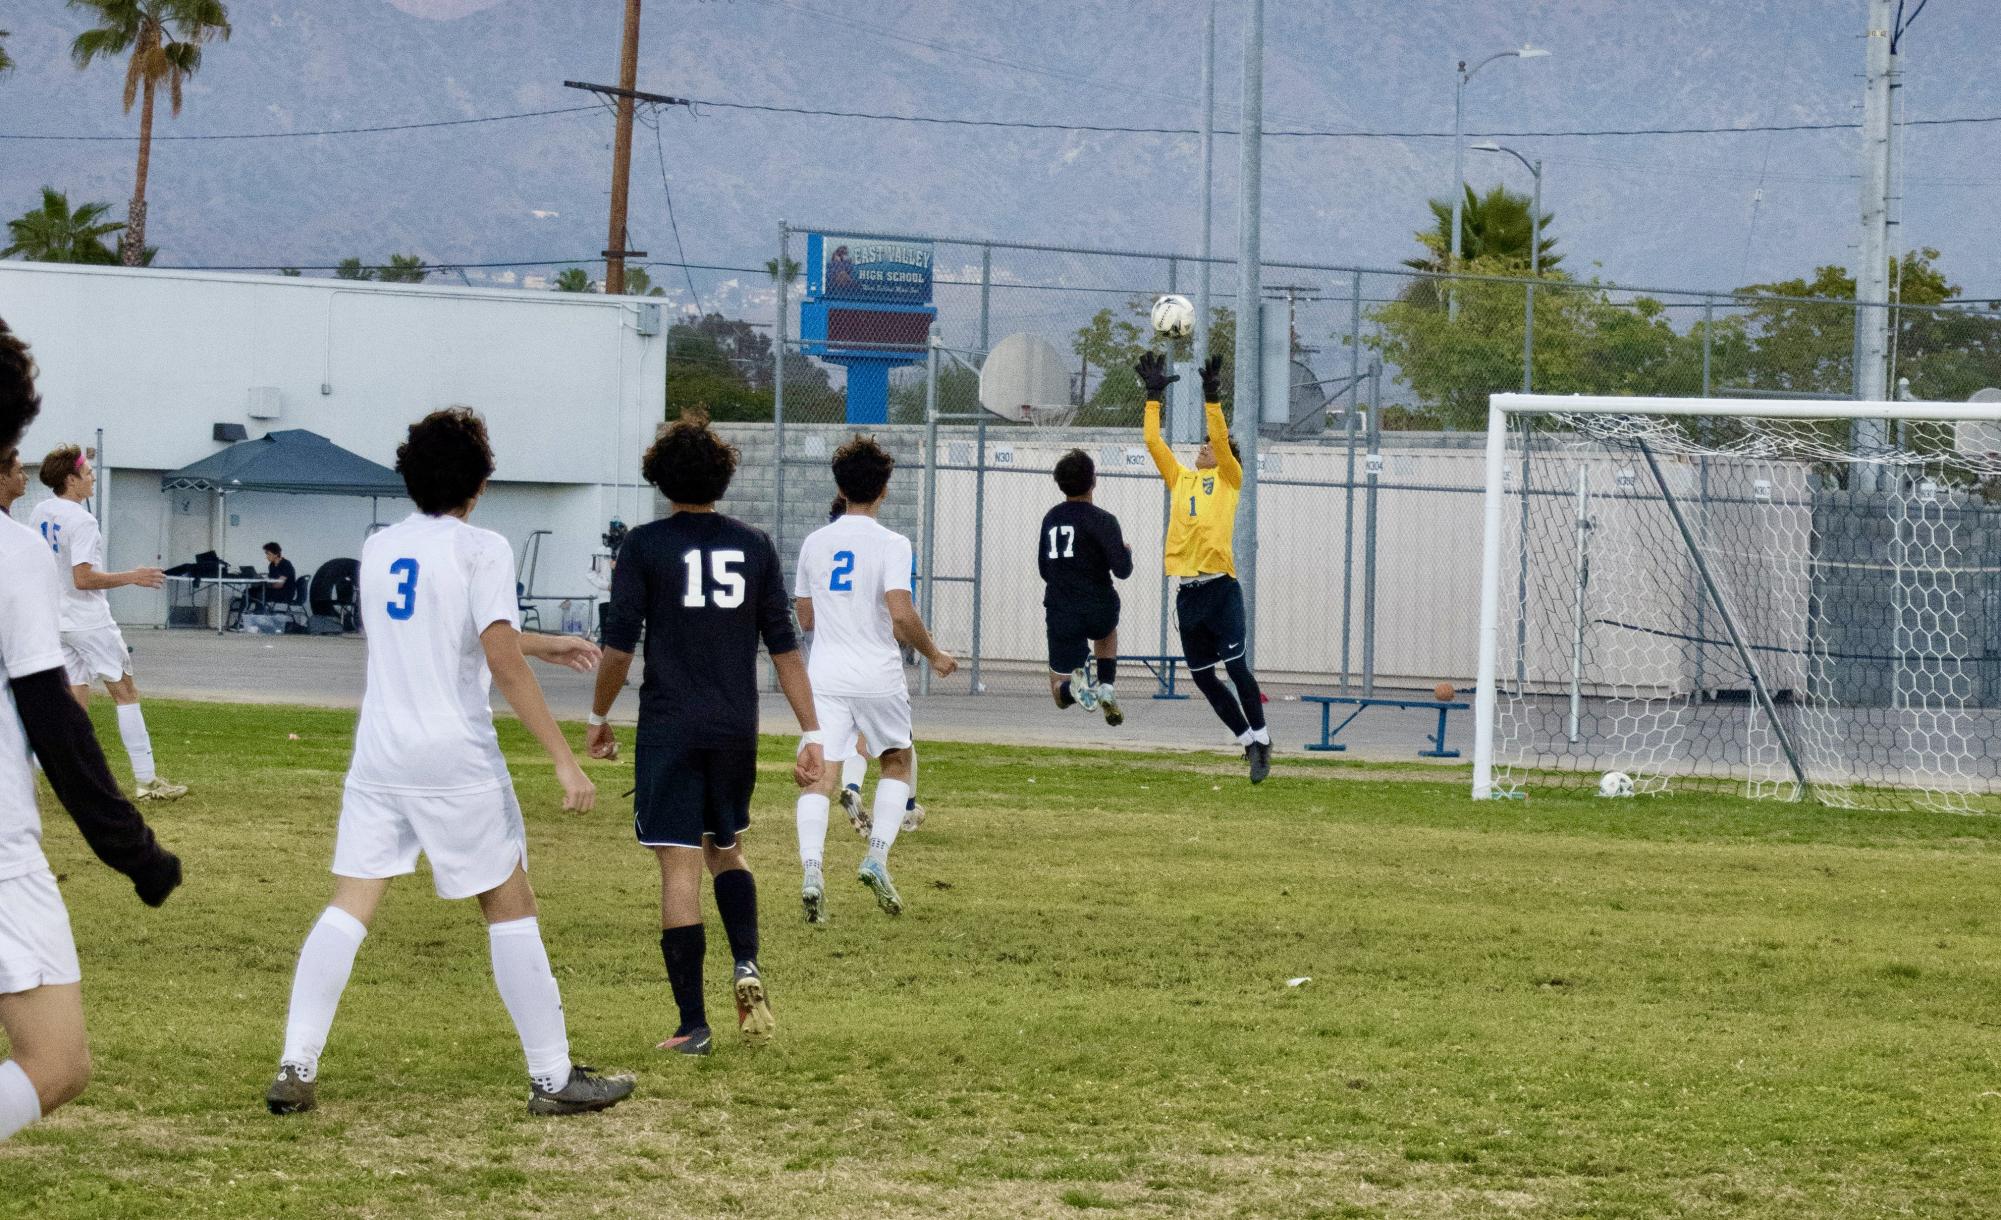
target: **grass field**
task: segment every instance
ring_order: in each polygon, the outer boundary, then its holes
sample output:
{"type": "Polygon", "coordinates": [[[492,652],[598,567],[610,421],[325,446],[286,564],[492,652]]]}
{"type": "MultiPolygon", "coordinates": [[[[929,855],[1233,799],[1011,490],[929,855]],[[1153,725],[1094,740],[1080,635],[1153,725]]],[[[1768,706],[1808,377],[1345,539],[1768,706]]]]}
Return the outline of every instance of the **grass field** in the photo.
{"type": "MultiPolygon", "coordinates": [[[[2001,1214],[2000,821],[1921,814],[1852,814],[1707,797],[1605,802],[1582,796],[1474,806],[1455,775],[1286,760],[1258,791],[1220,756],[1070,753],[970,746],[927,747],[922,778],[932,821],[899,844],[893,863],[910,912],[891,922],[844,880],[826,929],[799,921],[784,742],[769,742],[750,850],[762,884],[765,966],[781,1025],[776,1045],[755,1053],[725,1035],[709,1061],[665,1060],[650,1049],[674,1024],[657,947],[656,870],[629,836],[627,766],[599,767],[600,812],[562,815],[549,769],[507,722],[545,928],[580,1058],[641,1074],[636,1100],[599,1117],[531,1120],[518,1048],[491,982],[476,907],[432,898],[426,874],[398,885],[362,952],[322,1067],[320,1111],[278,1120],[262,1110],[296,948],[320,906],[352,718],[340,712],[152,702],[148,709],[162,768],[196,792],[154,816],[163,838],[186,858],[187,885],[161,912],[144,909],[53,812],[47,837],[82,948],[97,1074],[83,1100],[0,1148],[0,1214],[55,1217],[660,1215],[887,1216],[1969,1216],[2001,1214]]],[[[726,956],[711,947],[711,1014],[727,1025],[726,956]]],[[[848,877],[861,845],[837,828],[829,876],[848,877]]]]}

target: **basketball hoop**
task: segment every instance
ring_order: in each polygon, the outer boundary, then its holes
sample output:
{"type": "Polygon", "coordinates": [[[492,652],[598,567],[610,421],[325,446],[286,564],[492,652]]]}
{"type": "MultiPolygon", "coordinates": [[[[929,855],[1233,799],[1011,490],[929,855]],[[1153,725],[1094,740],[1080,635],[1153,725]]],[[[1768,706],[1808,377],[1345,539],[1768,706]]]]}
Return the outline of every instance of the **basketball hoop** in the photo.
{"type": "Polygon", "coordinates": [[[1069,426],[1081,408],[1075,405],[1037,406],[1023,403],[1020,408],[1022,422],[1037,428],[1059,428],[1069,426]]]}
{"type": "Polygon", "coordinates": [[[980,405],[1006,421],[1037,427],[1061,427],[1070,424],[1080,408],[1071,402],[1068,362],[1059,349],[1041,337],[1023,332],[1004,338],[989,351],[980,369],[980,405]]]}

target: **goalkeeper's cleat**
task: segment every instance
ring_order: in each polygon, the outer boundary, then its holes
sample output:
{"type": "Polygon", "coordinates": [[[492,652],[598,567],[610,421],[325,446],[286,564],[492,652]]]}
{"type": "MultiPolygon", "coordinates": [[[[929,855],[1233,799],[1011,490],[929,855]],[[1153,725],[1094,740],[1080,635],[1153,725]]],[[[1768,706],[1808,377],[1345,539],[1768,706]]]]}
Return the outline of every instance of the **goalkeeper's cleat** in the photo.
{"type": "Polygon", "coordinates": [[[902,914],[903,904],[885,865],[880,861],[865,858],[858,869],[857,877],[860,882],[872,891],[881,909],[889,915],[896,916],[902,914]]]}
{"type": "Polygon", "coordinates": [[[137,785],[135,797],[139,801],[175,801],[188,793],[187,786],[173,783],[162,778],[157,778],[137,785]]]}
{"type": "Polygon", "coordinates": [[[1245,756],[1248,761],[1250,782],[1255,785],[1263,782],[1269,776],[1271,747],[1269,743],[1254,741],[1245,746],[1245,756]]]}
{"type": "Polygon", "coordinates": [[[529,1114],[544,1116],[580,1114],[607,1109],[628,1097],[635,1089],[635,1079],[631,1074],[599,1075],[596,1069],[583,1065],[573,1065],[568,1082],[563,1089],[552,1092],[546,1091],[538,1085],[532,1086],[528,1108],[529,1114]]]}
{"type": "Polygon", "coordinates": [[[1117,727],[1123,723],[1124,717],[1123,711],[1118,701],[1115,690],[1111,685],[1104,685],[1096,688],[1098,704],[1108,726],[1117,727]]]}
{"type": "Polygon", "coordinates": [[[755,962],[746,960],[735,963],[734,990],[740,1032],[746,1040],[756,1045],[764,1045],[770,1042],[775,1031],[775,1018],[762,985],[761,978],[755,962]]]}
{"type": "Polygon", "coordinates": [[[655,1049],[691,1056],[706,1056],[711,1053],[712,1035],[709,1027],[703,1026],[671,1037],[657,1044],[655,1049]]]}
{"type": "Polygon", "coordinates": [[[914,831],[921,827],[927,815],[925,807],[918,803],[912,798],[907,804],[901,825],[901,831],[906,832],[914,831]]]}
{"type": "Polygon", "coordinates": [[[818,867],[806,870],[802,884],[801,899],[806,920],[809,924],[823,925],[828,922],[825,902],[823,877],[818,867]]]}
{"type": "Polygon", "coordinates": [[[840,805],[847,815],[853,829],[864,839],[868,838],[872,827],[872,818],[869,811],[862,801],[861,789],[857,786],[843,786],[839,796],[840,805]]]}
{"type": "Polygon", "coordinates": [[[282,1065],[267,1091],[265,1101],[270,1112],[275,1115],[308,1112],[316,1107],[316,1081],[299,1065],[287,1063],[282,1065]]]}
{"type": "Polygon", "coordinates": [[[1096,688],[1090,684],[1087,670],[1080,667],[1070,674],[1070,689],[1078,705],[1088,712],[1097,710],[1099,698],[1096,688]]]}

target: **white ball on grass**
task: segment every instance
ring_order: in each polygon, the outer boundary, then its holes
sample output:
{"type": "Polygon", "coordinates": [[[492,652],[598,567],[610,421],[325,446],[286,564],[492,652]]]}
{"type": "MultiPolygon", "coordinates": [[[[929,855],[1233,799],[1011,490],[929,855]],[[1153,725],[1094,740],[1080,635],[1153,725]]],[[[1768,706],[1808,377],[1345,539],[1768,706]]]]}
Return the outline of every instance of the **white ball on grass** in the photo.
{"type": "Polygon", "coordinates": [[[1607,771],[1601,777],[1598,787],[1598,794],[1602,797],[1613,798],[1630,797],[1635,793],[1632,779],[1628,774],[1620,771],[1607,771]]]}

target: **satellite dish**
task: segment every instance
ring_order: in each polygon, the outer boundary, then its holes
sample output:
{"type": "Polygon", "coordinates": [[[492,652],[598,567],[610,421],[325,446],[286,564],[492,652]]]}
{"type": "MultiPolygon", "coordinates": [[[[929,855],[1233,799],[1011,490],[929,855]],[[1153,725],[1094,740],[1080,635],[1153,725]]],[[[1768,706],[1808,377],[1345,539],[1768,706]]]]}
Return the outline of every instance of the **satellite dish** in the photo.
{"type": "Polygon", "coordinates": [[[1062,351],[1042,337],[1027,333],[1017,333],[1003,339],[989,351],[980,369],[979,400],[985,409],[1011,422],[1061,426],[1074,417],[1077,408],[1071,401],[1069,361],[1062,351]]]}

